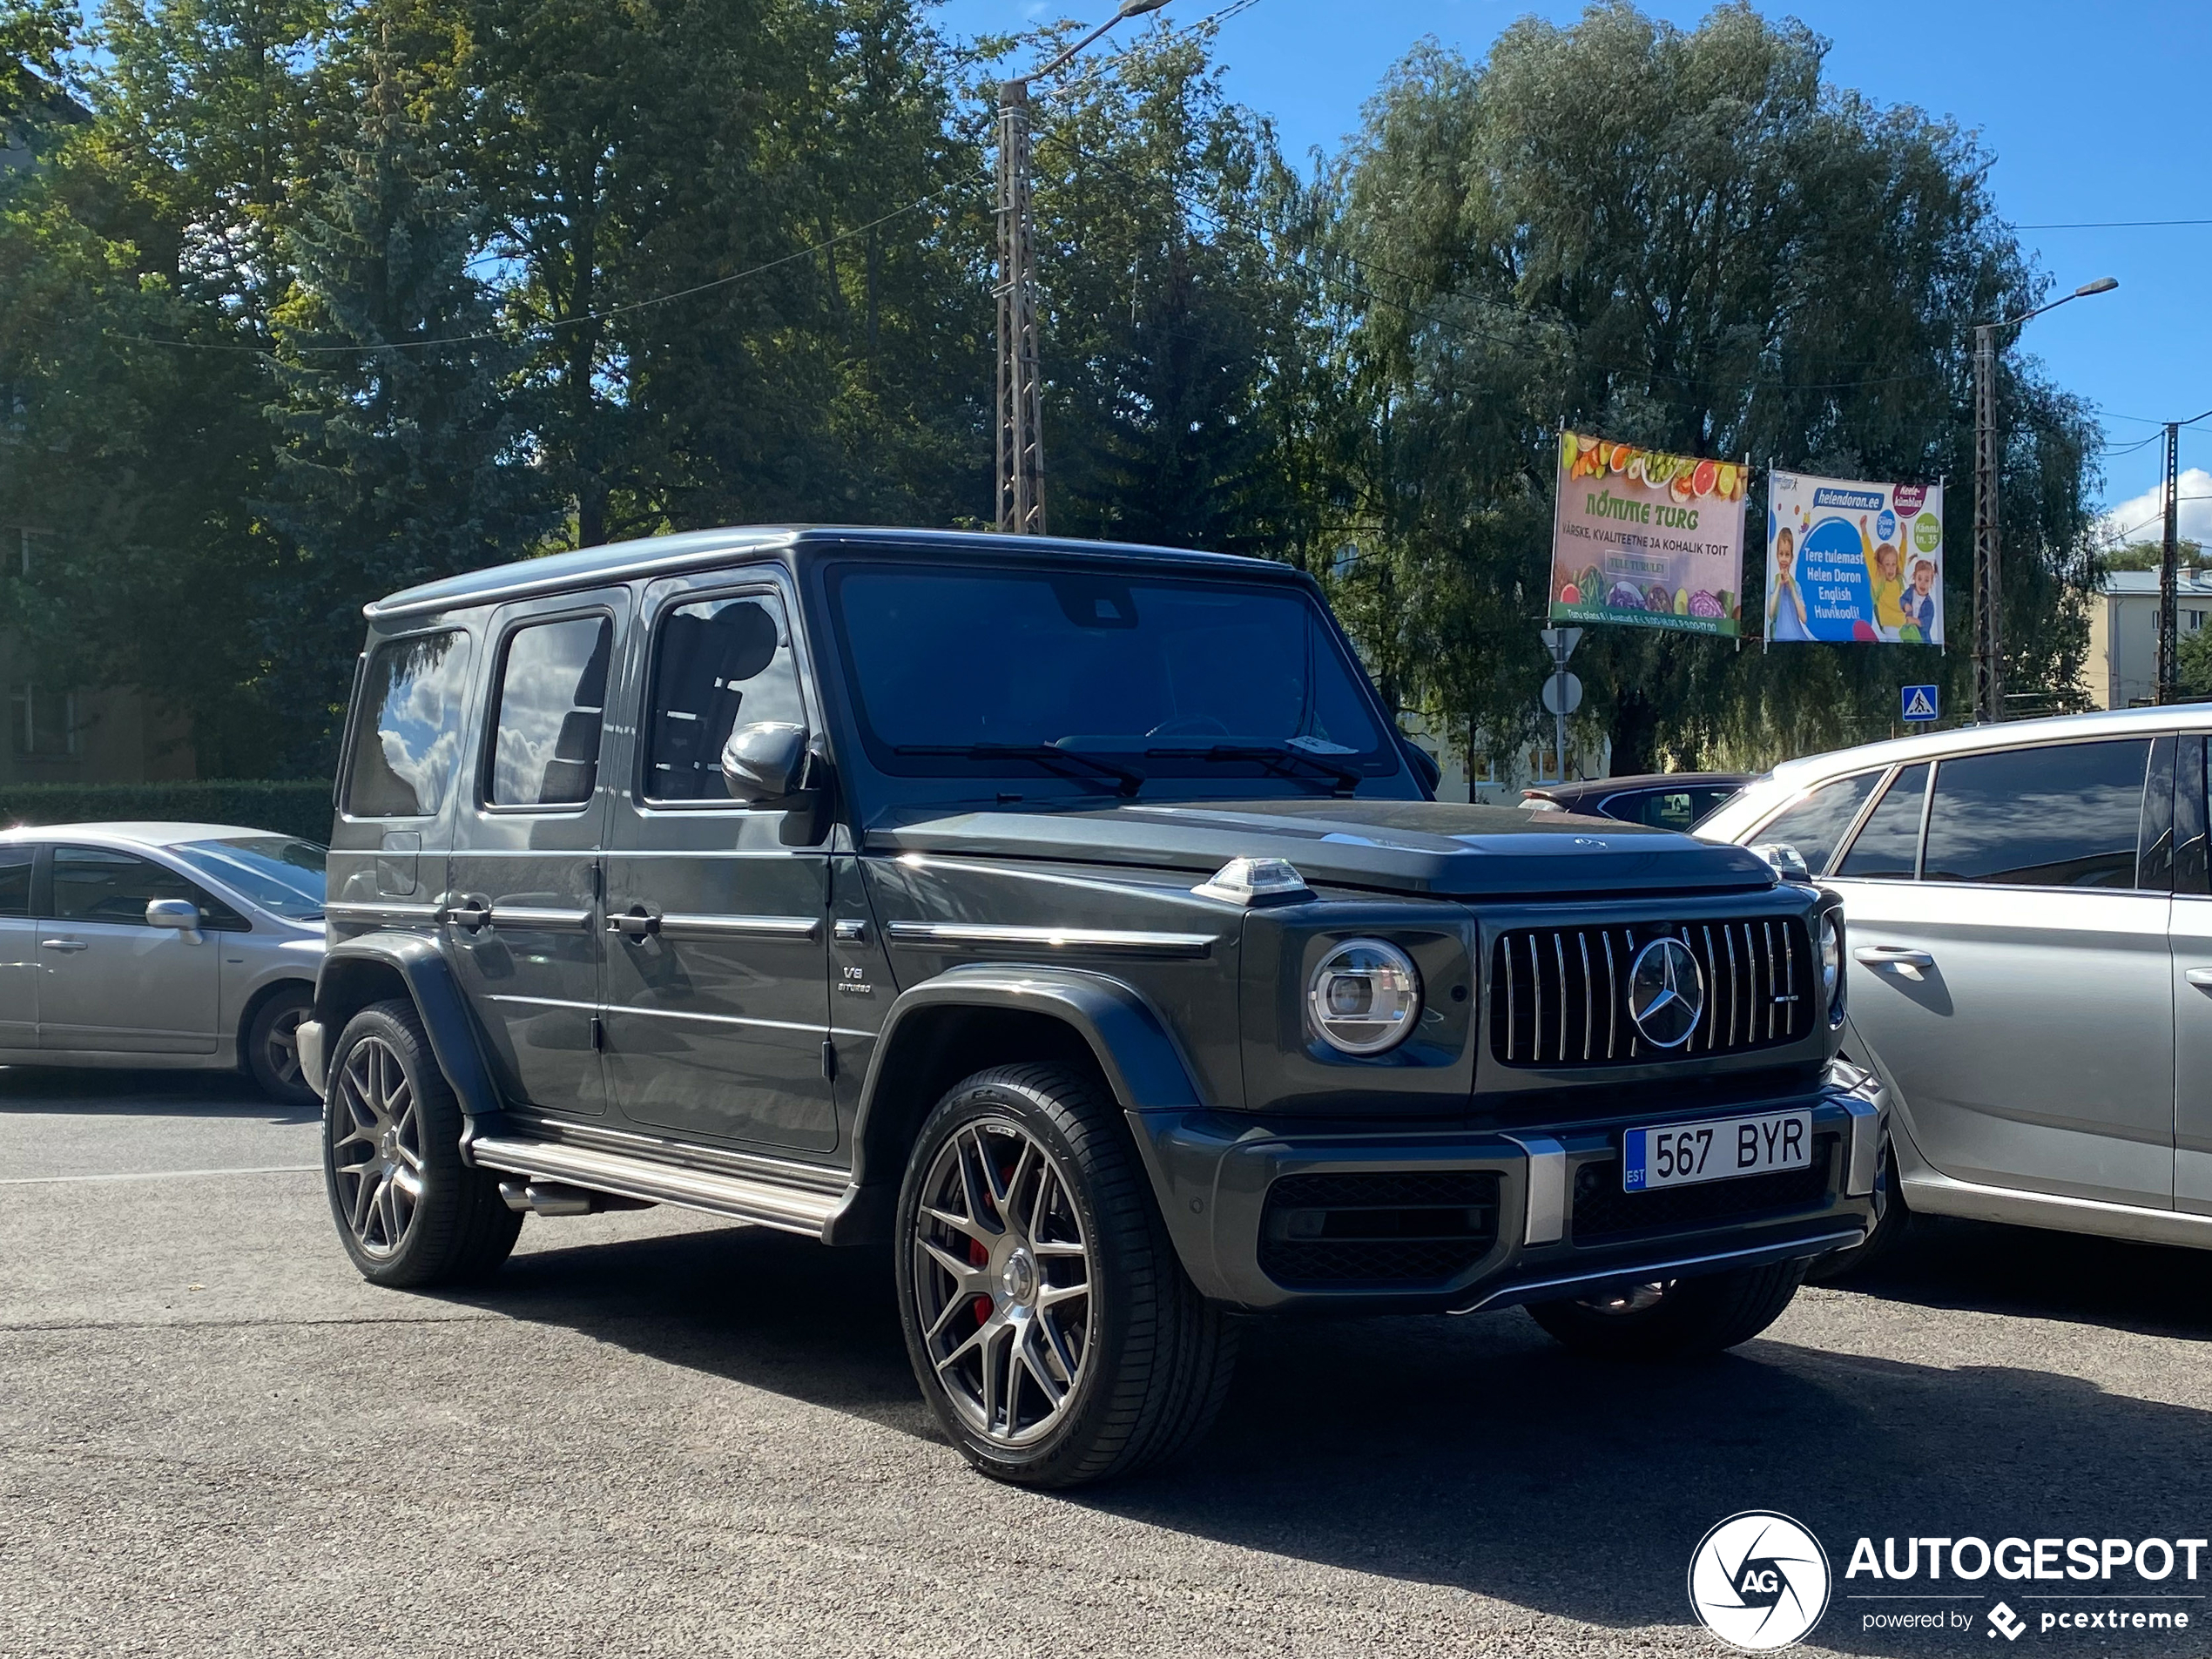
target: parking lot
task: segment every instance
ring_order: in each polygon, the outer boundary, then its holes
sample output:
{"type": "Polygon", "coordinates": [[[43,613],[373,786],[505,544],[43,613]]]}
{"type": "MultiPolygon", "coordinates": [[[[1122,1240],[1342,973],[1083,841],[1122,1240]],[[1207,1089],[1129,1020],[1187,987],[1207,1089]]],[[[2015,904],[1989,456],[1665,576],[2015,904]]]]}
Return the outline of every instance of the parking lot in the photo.
{"type": "Polygon", "coordinates": [[[1979,1225],[1925,1223],[1898,1267],[1861,1291],[1808,1291],[1768,1337],[1718,1362],[1668,1370],[1598,1368],[1558,1352],[1517,1312],[1456,1320],[1320,1322],[1255,1330],[1223,1427],[1183,1466],[1068,1497],[988,1486],[936,1437],[908,1375],[882,1260],[666,1210],[527,1224],[516,1258],[480,1293],[423,1297],[373,1290],[357,1279],[330,1232],[311,1116],[260,1105],[232,1081],[7,1072],[0,1079],[0,1642],[7,1654],[253,1653],[1600,1654],[1716,1651],[1683,1599],[1690,1548],[1723,1515],[1754,1506],[1795,1514],[1825,1541],[1839,1579],[1817,1642],[1846,1652],[1990,1651],[1979,1626],[1955,1636],[1867,1635],[1843,1567],[1856,1535],[2199,1534],[2212,1447],[2212,1264],[2191,1255],[1979,1225]]]}

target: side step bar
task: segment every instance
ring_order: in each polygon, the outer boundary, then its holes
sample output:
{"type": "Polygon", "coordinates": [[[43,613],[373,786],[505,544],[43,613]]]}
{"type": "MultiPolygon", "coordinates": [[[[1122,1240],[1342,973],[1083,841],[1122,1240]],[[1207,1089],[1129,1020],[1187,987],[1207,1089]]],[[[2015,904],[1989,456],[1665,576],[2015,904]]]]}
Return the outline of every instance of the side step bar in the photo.
{"type": "Polygon", "coordinates": [[[846,1193],[814,1190],[742,1176],[688,1169],[596,1149],[503,1137],[472,1140],[469,1150],[477,1165],[535,1179],[569,1184],[598,1192],[728,1216],[819,1240],[846,1202],[846,1193]]]}

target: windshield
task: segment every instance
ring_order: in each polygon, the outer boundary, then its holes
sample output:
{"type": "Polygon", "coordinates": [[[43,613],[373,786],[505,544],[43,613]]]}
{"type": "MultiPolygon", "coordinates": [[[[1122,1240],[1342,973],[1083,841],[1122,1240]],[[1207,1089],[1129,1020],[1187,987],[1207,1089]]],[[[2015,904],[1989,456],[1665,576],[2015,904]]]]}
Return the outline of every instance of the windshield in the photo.
{"type": "Polygon", "coordinates": [[[1399,772],[1400,759],[1375,715],[1367,690],[1318,605],[1295,588],[1074,571],[854,565],[830,573],[833,610],[864,737],[877,766],[900,775],[1062,777],[1080,789],[1128,794],[1157,777],[1271,777],[1324,792],[1399,772]]]}
{"type": "Polygon", "coordinates": [[[178,845],[172,850],[183,860],[270,912],[293,921],[309,921],[323,919],[327,848],[304,840],[273,835],[211,840],[178,845]]]}

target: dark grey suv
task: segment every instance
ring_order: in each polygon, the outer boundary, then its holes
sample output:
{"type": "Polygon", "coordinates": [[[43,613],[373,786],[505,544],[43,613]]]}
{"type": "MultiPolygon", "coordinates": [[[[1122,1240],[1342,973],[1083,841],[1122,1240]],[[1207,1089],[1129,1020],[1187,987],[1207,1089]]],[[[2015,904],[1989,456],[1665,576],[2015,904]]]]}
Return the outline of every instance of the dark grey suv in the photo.
{"type": "Polygon", "coordinates": [[[1563,1342],[1605,1356],[1708,1352],[1755,1335],[1786,1306],[1809,1258],[1859,1242],[1872,1221],[1885,1105],[1878,1084],[1835,1062],[1843,943],[1834,899],[1743,852],[1657,832],[1437,802],[1308,578],[1267,563],[1155,550],[895,530],[705,532],[543,559],[428,585],[370,607],[331,843],[328,952],[300,1049],[326,1106],[329,1198],[346,1248],[372,1281],[415,1287],[485,1275],[511,1251],[523,1217],[672,1203],[846,1245],[890,1244],[913,1367],[943,1426],[980,1469],[1026,1484],[1068,1485],[1123,1472],[1200,1435],[1226,1387],[1239,1318],[1288,1309],[1458,1312],[1521,1304],[1563,1342]]]}

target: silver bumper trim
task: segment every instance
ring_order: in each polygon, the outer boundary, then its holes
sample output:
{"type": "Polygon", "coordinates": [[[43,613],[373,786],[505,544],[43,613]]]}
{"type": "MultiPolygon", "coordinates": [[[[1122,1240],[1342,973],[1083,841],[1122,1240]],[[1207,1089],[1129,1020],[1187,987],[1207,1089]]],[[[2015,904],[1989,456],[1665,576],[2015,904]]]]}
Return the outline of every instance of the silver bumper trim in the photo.
{"type": "Polygon", "coordinates": [[[1473,1313],[1495,1306],[1568,1298],[1582,1291],[1635,1283],[1818,1256],[1862,1243],[1866,1234],[1861,1226],[1744,1248],[1654,1262],[1639,1262],[1604,1270],[1548,1279],[1496,1285],[1467,1305],[1449,1310],[1453,1314],[1473,1313]]]}
{"type": "Polygon", "coordinates": [[[1526,1205],[1523,1244],[1531,1245],[1555,1244],[1564,1238],[1567,1211],[1566,1150],[1559,1140],[1540,1136],[1505,1136],[1527,1153],[1526,1205]]]}
{"type": "Polygon", "coordinates": [[[325,1031],[320,1022],[306,1019],[296,1028],[297,1052],[304,1079],[317,1096],[322,1096],[326,1090],[325,1062],[325,1031]]]}

